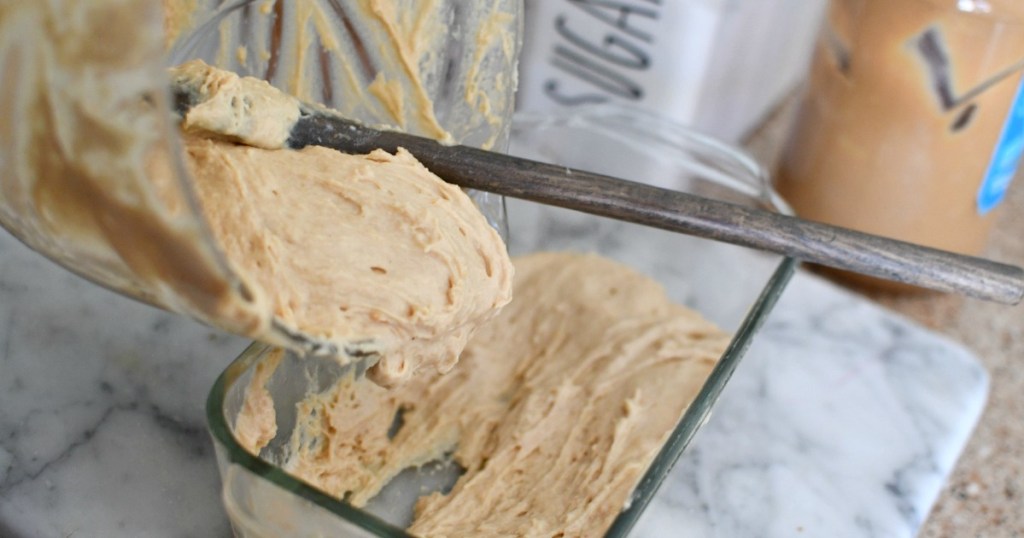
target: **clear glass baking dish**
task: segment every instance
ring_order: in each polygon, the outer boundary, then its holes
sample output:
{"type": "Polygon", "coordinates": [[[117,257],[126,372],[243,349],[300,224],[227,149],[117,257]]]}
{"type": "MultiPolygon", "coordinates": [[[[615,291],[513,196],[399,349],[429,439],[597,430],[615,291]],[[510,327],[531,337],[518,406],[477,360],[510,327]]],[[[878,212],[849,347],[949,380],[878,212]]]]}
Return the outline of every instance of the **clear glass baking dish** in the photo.
{"type": "MultiPolygon", "coordinates": [[[[726,350],[605,536],[626,536],[694,435],[706,421],[716,400],[792,275],[796,261],[729,245],[517,200],[509,200],[510,252],[516,254],[540,250],[593,251],[626,263],[660,281],[674,300],[697,310],[734,336],[726,350]]],[[[264,459],[246,452],[231,432],[256,366],[277,350],[257,342],[236,359],[217,380],[207,399],[207,416],[222,478],[222,497],[237,537],[306,536],[374,536],[405,537],[413,502],[425,486],[432,491],[445,488],[444,464],[402,474],[363,510],[329,496],[289,474],[268,461],[286,445],[295,420],[295,404],[310,392],[328,390],[344,371],[331,362],[286,354],[267,385],[275,402],[279,434],[263,451],[264,459]]],[[[597,107],[560,115],[518,116],[513,123],[513,154],[687,191],[744,205],[787,210],[770,189],[764,173],[753,161],[732,148],[648,114],[625,108],[597,107]]]]}

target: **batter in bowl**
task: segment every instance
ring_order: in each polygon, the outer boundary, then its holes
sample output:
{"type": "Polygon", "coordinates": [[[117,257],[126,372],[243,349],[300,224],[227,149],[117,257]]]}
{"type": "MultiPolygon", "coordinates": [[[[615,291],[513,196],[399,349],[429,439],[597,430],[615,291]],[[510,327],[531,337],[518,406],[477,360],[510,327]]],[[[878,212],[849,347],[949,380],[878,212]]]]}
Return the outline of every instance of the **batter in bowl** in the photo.
{"type": "MultiPolygon", "coordinates": [[[[245,6],[209,1],[92,0],[6,3],[0,8],[0,62],[8,76],[0,86],[0,108],[10,120],[0,127],[0,224],[28,245],[87,278],[135,298],[231,332],[305,353],[381,361],[369,375],[383,384],[396,383],[422,366],[443,370],[451,366],[472,329],[509,300],[511,266],[502,243],[466,196],[441,182],[405,154],[353,157],[318,149],[299,152],[280,150],[276,140],[205,131],[185,117],[183,141],[174,132],[162,64],[166,56],[202,56],[208,39],[237,44],[239,21],[247,20],[268,39],[252,41],[248,72],[277,72],[290,81],[310,82],[307,68],[326,61],[330,85],[303,84],[339,98],[354,84],[365,97],[373,80],[392,91],[357,100],[365,117],[385,117],[380,95],[408,100],[407,114],[390,118],[399,127],[419,130],[421,116],[438,120],[429,133],[448,140],[438,128],[451,126],[450,139],[477,144],[502,138],[507,115],[514,78],[491,75],[516,57],[515,13],[499,1],[458,10],[441,0],[419,3],[411,18],[390,16],[410,5],[389,0],[368,0],[358,6],[368,25],[344,26],[334,2],[260,2],[245,6]],[[458,92],[460,114],[446,115],[425,109],[441,88],[427,66],[449,66],[448,60],[460,62],[451,79],[458,92]],[[444,22],[454,20],[468,31],[476,20],[493,30],[441,57],[432,45],[451,41],[444,22]],[[501,79],[504,99],[477,98],[495,85],[481,83],[501,79]],[[203,175],[201,168],[217,169],[217,178],[203,177],[201,187],[188,171],[203,175]],[[370,290],[390,290],[378,305],[370,290]],[[313,37],[320,39],[320,55],[310,53],[313,37]],[[275,69],[257,69],[256,62],[274,62],[275,69]],[[371,189],[381,193],[365,204],[371,189]],[[363,67],[347,74],[352,61],[363,67]],[[330,63],[332,54],[349,62],[330,63]]],[[[262,103],[282,106],[261,117],[265,125],[281,125],[294,101],[278,91],[262,103]]],[[[259,94],[213,103],[230,111],[224,118],[244,121],[259,94]]],[[[207,89],[232,89],[229,75],[207,78],[207,89]]]]}

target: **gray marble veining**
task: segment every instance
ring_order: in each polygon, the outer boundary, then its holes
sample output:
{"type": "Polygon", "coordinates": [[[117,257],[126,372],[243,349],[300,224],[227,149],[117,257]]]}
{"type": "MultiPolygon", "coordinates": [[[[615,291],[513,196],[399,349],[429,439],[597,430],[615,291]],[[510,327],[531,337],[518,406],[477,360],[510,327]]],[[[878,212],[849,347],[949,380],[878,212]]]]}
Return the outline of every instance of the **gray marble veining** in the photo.
{"type": "Polygon", "coordinates": [[[658,536],[671,525],[693,529],[693,536],[914,537],[983,409],[988,385],[987,374],[964,348],[930,333],[815,278],[800,273],[727,388],[713,416],[673,472],[670,485],[662,490],[638,528],[639,536],[658,536]]]}
{"type": "Polygon", "coordinates": [[[125,536],[227,536],[230,532],[217,498],[219,481],[202,409],[205,395],[217,374],[247,344],[194,323],[114,295],[64,271],[0,232],[0,509],[0,537],[125,536]]]}

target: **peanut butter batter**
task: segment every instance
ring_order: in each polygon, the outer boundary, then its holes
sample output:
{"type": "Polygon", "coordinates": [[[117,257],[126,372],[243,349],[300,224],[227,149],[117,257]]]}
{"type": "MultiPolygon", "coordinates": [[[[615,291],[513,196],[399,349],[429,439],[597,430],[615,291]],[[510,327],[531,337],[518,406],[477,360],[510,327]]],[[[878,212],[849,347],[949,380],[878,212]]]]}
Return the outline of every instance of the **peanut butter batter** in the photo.
{"type": "Polygon", "coordinates": [[[290,132],[301,115],[300,104],[298,99],[279,90],[264,81],[250,77],[240,77],[235,73],[213,67],[200,60],[194,60],[168,70],[173,87],[186,88],[195,95],[196,104],[189,109],[182,119],[180,129],[208,137],[223,139],[265,149],[286,149],[290,132]]]}
{"type": "Polygon", "coordinates": [[[185,138],[187,160],[206,220],[237,273],[267,293],[277,320],[291,328],[322,339],[359,344],[382,357],[369,373],[374,380],[387,386],[401,381],[425,364],[443,372],[453,366],[473,329],[510,301],[512,268],[503,242],[461,189],[441,181],[404,150],[394,155],[379,150],[367,155],[354,156],[319,147],[295,150],[268,150],[192,136],[185,138]]]}
{"type": "Polygon", "coordinates": [[[394,155],[379,150],[367,155],[347,155],[329,148],[281,149],[299,113],[298,101],[259,80],[241,77],[196,61],[172,70],[171,77],[202,97],[200,104],[188,110],[182,121],[186,159],[205,220],[236,273],[268,297],[277,324],[316,338],[344,344],[349,354],[372,353],[381,358],[368,374],[381,385],[395,385],[424,365],[443,373],[454,365],[474,328],[494,315],[511,298],[512,266],[501,238],[462,190],[439,179],[403,149],[394,155]]]}
{"type": "MultiPolygon", "coordinates": [[[[405,467],[422,465],[450,453],[466,471],[449,495],[433,494],[419,500],[411,532],[423,536],[567,536],[594,537],[602,535],[625,504],[641,476],[698,391],[727,344],[728,337],[696,313],[671,302],[659,284],[615,262],[592,255],[541,253],[516,259],[515,300],[473,336],[457,368],[446,375],[422,375],[393,391],[347,377],[327,393],[310,396],[298,405],[299,426],[292,432],[291,456],[281,464],[286,470],[335,496],[361,507],[405,467]],[[404,424],[391,441],[387,432],[397,411],[404,410],[404,424]]],[[[236,423],[236,435],[255,453],[273,437],[274,412],[262,387],[274,364],[268,364],[247,391],[248,403],[236,423]]]]}

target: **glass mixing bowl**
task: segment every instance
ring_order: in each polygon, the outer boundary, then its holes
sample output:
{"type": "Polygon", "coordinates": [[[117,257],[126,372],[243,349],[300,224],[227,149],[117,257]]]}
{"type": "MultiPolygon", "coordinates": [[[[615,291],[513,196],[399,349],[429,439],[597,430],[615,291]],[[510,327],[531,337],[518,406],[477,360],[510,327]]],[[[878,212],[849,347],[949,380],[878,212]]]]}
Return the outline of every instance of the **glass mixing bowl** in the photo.
{"type": "MultiPolygon", "coordinates": [[[[692,307],[733,335],[730,345],[648,469],[606,536],[626,536],[675,462],[705,420],[738,363],[792,275],[795,261],[742,248],[517,200],[510,200],[510,251],[514,254],[543,250],[593,251],[628,264],[660,281],[674,301],[692,307]]],[[[451,485],[451,467],[443,462],[404,472],[362,510],[329,496],[281,469],[271,461],[281,461],[295,424],[295,405],[309,394],[329,390],[346,371],[333,363],[286,353],[265,386],[272,396],[278,423],[277,437],[257,456],[246,451],[232,433],[255,369],[270,357],[281,357],[281,351],[255,343],[230,365],[213,386],[207,401],[207,416],[221,474],[224,505],[238,537],[309,536],[376,536],[405,537],[416,497],[451,485]]],[[[741,204],[784,211],[757,165],[734,149],[647,114],[620,108],[580,109],[571,114],[517,117],[513,124],[512,154],[678,189],[741,204]]]]}
{"type": "MultiPolygon", "coordinates": [[[[306,100],[323,103],[365,123],[390,125],[419,134],[492,149],[504,149],[513,102],[521,20],[521,0],[464,1],[364,0],[58,0],[43,2],[6,2],[0,5],[0,111],[6,120],[0,123],[0,224],[29,246],[84,277],[129,296],[233,332],[304,352],[335,347],[278,324],[267,304],[256,300],[259,291],[232,267],[210,235],[199,209],[181,155],[171,110],[165,66],[192,58],[266,80],[306,100]]],[[[504,207],[501,198],[478,192],[476,198],[494,226],[504,230],[504,207]]]]}

